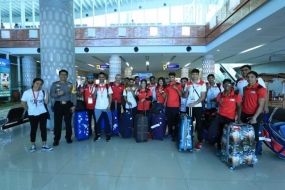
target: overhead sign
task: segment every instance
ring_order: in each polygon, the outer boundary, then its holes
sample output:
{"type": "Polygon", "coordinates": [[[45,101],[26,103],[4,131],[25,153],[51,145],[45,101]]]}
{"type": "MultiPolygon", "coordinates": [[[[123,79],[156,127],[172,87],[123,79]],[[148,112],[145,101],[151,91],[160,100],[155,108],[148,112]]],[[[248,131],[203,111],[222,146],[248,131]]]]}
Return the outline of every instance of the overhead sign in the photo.
{"type": "Polygon", "coordinates": [[[166,63],[164,66],[163,64],[163,69],[167,69],[165,68],[170,69],[178,69],[179,67],[179,65],[177,64],[169,64],[167,65],[166,63]]]}
{"type": "Polygon", "coordinates": [[[109,65],[96,65],[96,68],[99,69],[109,69],[109,65]]]}
{"type": "Polygon", "coordinates": [[[4,59],[0,58],[0,84],[1,82],[0,91],[0,97],[10,97],[11,95],[11,91],[10,86],[11,86],[10,69],[10,60],[6,59],[4,59]]]}

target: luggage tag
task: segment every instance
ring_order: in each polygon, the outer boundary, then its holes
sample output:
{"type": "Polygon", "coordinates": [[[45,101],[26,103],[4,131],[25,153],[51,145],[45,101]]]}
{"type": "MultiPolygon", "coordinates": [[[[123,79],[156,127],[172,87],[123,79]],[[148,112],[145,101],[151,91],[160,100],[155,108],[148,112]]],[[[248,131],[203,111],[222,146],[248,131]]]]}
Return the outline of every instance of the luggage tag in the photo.
{"type": "Polygon", "coordinates": [[[92,97],[88,97],[88,104],[93,104],[93,98],[92,97]]]}

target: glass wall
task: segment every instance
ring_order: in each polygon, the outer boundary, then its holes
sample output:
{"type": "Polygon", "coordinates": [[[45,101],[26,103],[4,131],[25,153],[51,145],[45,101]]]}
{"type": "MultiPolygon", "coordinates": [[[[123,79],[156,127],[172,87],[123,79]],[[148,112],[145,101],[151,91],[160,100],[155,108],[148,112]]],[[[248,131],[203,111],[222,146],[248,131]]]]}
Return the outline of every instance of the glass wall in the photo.
{"type": "MultiPolygon", "coordinates": [[[[150,25],[204,25],[211,20],[214,16],[225,4],[229,0],[157,0],[129,0],[125,1],[117,0],[104,1],[92,0],[74,0],[74,23],[75,27],[92,27],[96,26],[98,27],[107,26],[150,25]]],[[[0,0],[0,8],[1,28],[37,28],[40,26],[39,19],[39,0],[0,0]]]]}

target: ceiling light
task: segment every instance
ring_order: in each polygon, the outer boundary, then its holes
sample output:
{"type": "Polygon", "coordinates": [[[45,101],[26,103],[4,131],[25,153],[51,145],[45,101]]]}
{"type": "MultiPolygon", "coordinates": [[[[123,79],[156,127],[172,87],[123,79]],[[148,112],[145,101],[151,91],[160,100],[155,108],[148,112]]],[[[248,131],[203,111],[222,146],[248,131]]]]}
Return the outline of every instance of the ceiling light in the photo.
{"type": "Polygon", "coordinates": [[[106,65],[109,65],[109,63],[106,63],[106,65]]]}
{"type": "Polygon", "coordinates": [[[266,44],[261,44],[263,45],[260,45],[250,48],[239,53],[240,54],[241,54],[254,50],[259,48],[265,45],[266,44]]]}
{"type": "Polygon", "coordinates": [[[257,28],[258,31],[262,29],[263,28],[257,28]]]}
{"type": "Polygon", "coordinates": [[[129,68],[129,63],[127,62],[126,63],[126,64],[129,68]]]}
{"type": "Polygon", "coordinates": [[[221,51],[219,49],[216,51],[221,51]]]}
{"type": "Polygon", "coordinates": [[[190,65],[192,63],[188,63],[183,67],[186,67],[190,65]]]}
{"type": "Polygon", "coordinates": [[[169,62],[168,61],[166,65],[169,65],[171,63],[169,62]]]}
{"type": "Polygon", "coordinates": [[[95,67],[95,66],[91,64],[87,64],[90,65],[88,66],[95,67]]]}
{"type": "Polygon", "coordinates": [[[131,70],[133,70],[133,67],[131,67],[131,70]]]}
{"type": "Polygon", "coordinates": [[[75,65],[75,67],[79,67],[77,66],[75,65]]]}
{"type": "Polygon", "coordinates": [[[40,63],[40,61],[35,61],[38,63],[40,63]]]}

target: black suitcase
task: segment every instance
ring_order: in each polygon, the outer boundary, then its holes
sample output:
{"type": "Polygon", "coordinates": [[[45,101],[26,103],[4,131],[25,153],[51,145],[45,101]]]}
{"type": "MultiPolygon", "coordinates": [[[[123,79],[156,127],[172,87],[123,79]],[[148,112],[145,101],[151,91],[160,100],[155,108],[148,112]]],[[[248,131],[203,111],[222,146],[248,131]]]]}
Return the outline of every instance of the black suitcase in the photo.
{"type": "Polygon", "coordinates": [[[136,114],[135,118],[134,127],[134,137],[136,140],[136,142],[147,142],[148,138],[148,135],[149,121],[145,111],[145,114],[136,114]]]}

